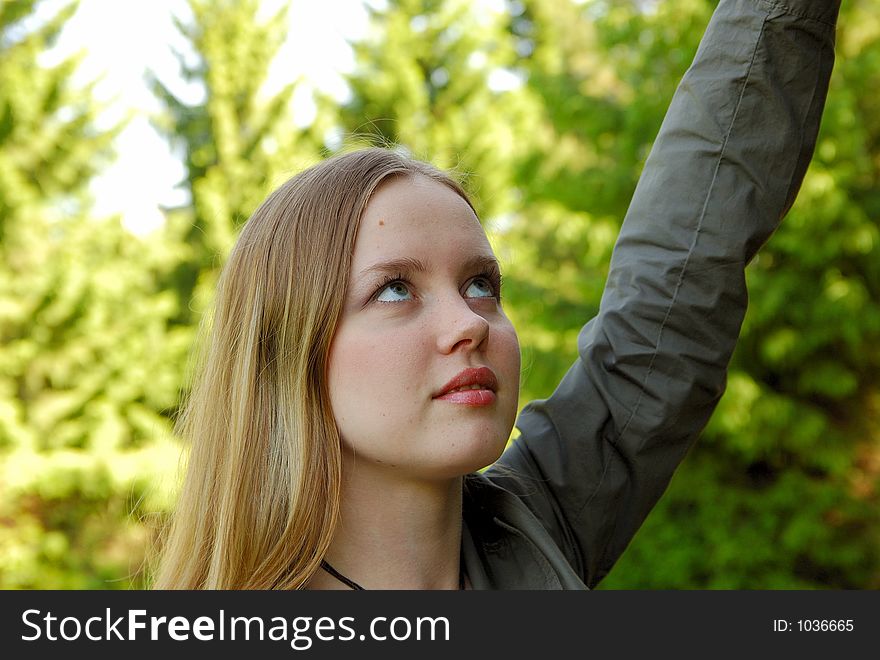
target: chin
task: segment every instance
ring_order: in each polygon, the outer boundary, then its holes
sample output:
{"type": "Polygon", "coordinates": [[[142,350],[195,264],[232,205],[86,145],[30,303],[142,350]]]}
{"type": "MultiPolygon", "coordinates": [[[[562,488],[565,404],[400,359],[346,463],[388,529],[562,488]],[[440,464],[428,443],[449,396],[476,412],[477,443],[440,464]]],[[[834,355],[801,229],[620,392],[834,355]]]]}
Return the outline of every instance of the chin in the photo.
{"type": "Polygon", "coordinates": [[[497,432],[488,437],[484,434],[458,446],[454,455],[447,455],[443,461],[444,465],[441,469],[447,478],[457,477],[483,469],[496,461],[504,451],[509,434],[509,430],[507,434],[497,432]]]}

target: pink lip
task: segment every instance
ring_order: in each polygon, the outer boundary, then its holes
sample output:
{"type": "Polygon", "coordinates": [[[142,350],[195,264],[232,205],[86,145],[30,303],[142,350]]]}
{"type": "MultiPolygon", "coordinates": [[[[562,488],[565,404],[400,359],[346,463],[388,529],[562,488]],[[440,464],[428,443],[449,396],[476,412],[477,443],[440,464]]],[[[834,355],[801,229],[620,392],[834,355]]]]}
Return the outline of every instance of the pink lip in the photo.
{"type": "Polygon", "coordinates": [[[497,379],[493,371],[486,367],[465,369],[441,388],[434,398],[453,403],[471,406],[484,406],[492,404],[496,399],[497,379]],[[451,391],[464,386],[479,385],[480,389],[472,389],[451,391]]]}

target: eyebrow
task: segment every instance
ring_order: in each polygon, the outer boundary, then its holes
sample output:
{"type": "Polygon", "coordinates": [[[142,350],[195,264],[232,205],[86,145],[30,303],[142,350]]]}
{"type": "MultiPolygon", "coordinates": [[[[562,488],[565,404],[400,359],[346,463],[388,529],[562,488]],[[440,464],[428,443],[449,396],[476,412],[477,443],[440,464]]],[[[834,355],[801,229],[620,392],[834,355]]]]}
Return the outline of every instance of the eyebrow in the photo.
{"type": "Polygon", "coordinates": [[[423,262],[417,259],[411,258],[402,258],[376,263],[364,269],[360,274],[362,276],[395,271],[412,272],[417,272],[422,273],[427,271],[427,268],[423,262]]]}
{"type": "MultiPolygon", "coordinates": [[[[428,268],[422,261],[412,258],[400,258],[376,263],[361,271],[360,277],[368,276],[379,273],[398,272],[410,273],[414,272],[419,273],[427,272],[428,268]]],[[[462,271],[469,271],[479,269],[493,269],[500,272],[500,266],[495,256],[483,255],[477,255],[465,261],[462,266],[462,271]]]]}

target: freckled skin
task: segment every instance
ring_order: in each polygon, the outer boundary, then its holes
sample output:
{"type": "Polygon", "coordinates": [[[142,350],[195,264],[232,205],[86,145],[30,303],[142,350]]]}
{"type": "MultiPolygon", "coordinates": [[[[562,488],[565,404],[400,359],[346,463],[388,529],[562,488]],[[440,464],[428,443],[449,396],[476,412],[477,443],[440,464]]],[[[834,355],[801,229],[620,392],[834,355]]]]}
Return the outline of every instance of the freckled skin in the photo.
{"type": "Polygon", "coordinates": [[[393,179],[381,185],[366,208],[356,242],[345,307],[331,347],[328,368],[330,398],[347,456],[356,457],[359,466],[394,471],[403,478],[435,479],[455,477],[491,464],[502,452],[515,420],[519,384],[520,352],[515,330],[495,297],[473,297],[470,285],[479,272],[466,272],[465,263],[470,257],[494,255],[482,228],[470,207],[452,190],[423,176],[393,179]],[[482,407],[470,407],[433,398],[442,387],[465,368],[485,366],[493,370],[498,380],[495,403],[482,407]],[[364,271],[376,263],[405,258],[418,260],[426,266],[425,272],[408,274],[406,293],[412,297],[403,302],[380,302],[372,298],[383,279],[374,275],[363,276],[364,271]]]}

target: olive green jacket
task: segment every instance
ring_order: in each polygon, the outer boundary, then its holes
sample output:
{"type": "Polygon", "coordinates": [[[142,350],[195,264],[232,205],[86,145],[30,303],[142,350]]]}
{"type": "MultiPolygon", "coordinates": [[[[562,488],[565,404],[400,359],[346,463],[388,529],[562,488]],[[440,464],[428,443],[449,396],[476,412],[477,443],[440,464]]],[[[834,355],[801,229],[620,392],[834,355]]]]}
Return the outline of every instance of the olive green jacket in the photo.
{"type": "Polygon", "coordinates": [[[792,205],[812,155],[834,58],[834,32],[840,0],[722,0],[708,27],[694,61],[677,90],[641,176],[614,251],[599,314],[582,328],[578,341],[579,357],[550,398],[529,403],[516,421],[521,434],[489,471],[465,477],[462,555],[464,570],[475,589],[583,589],[594,586],[607,574],[667,486],[671,476],[708,421],[725,388],[727,369],[748,303],[743,270],[792,205]]]}

